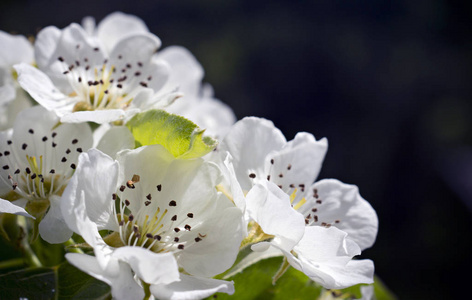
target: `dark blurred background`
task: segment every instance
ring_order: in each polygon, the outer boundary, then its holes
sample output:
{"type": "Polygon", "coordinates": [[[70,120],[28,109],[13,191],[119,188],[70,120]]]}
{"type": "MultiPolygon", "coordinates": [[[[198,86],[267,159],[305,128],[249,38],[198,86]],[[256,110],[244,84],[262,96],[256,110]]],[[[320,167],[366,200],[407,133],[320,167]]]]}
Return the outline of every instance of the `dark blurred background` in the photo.
{"type": "Polygon", "coordinates": [[[234,1],[185,0],[177,1],[59,1],[15,1],[0,1],[0,30],[34,35],[42,26],[55,25],[62,28],[89,15],[100,20],[109,13],[118,10],[140,16],[152,31],[162,39],[163,46],[182,45],[191,50],[206,70],[205,81],[213,85],[216,96],[234,109],[238,119],[250,115],[268,118],[291,140],[298,131],[311,131],[317,138],[328,137],[330,146],[320,178],[330,177],[358,185],[362,194],[376,209],[381,222],[377,243],[362,256],[375,260],[377,273],[400,299],[450,299],[467,296],[472,264],[472,117],[472,43],[471,8],[463,1],[418,0],[380,1],[234,1]]]}

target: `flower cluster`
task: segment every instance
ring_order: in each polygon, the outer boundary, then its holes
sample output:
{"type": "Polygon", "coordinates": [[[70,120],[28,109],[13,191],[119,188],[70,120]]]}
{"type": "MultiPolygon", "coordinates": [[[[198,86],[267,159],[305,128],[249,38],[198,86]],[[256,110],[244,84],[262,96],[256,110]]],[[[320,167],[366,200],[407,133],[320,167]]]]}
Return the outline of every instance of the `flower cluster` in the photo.
{"type": "Polygon", "coordinates": [[[41,238],[51,244],[65,243],[76,245],[65,257],[72,265],[109,285],[114,299],[201,299],[218,292],[233,294],[238,287],[226,279],[263,259],[278,256],[284,257],[282,264],[273,278],[273,284],[292,266],[326,289],[343,289],[354,285],[373,283],[374,269],[372,260],[354,258],[363,250],[372,246],[377,236],[378,222],[374,209],[360,195],[357,187],[332,179],[317,180],[328,146],[326,138],[317,140],[312,134],[300,132],[289,142],[270,120],[249,116],[238,121],[229,107],[213,97],[210,86],[202,84],[203,69],[189,51],[177,46],[159,50],[161,42],[138,17],[114,12],[97,24],[92,18],[85,18],[81,25],[74,23],[63,29],[50,26],[41,30],[31,43],[24,37],[0,32],[0,165],[0,212],[22,216],[32,223],[41,238]],[[79,237],[84,243],[74,243],[79,237]]]}

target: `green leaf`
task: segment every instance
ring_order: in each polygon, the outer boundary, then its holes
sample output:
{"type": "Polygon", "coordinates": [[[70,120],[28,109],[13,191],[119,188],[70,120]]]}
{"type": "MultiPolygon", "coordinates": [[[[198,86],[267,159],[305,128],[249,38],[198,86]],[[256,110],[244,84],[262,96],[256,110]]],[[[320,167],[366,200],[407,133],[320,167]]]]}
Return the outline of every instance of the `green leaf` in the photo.
{"type": "MultiPolygon", "coordinates": [[[[290,300],[315,299],[360,299],[362,296],[361,287],[367,285],[361,284],[341,290],[327,290],[311,280],[303,273],[291,267],[278,279],[275,285],[272,285],[273,276],[276,274],[283,261],[282,257],[276,257],[259,261],[258,263],[252,265],[241,272],[227,279],[228,280],[233,280],[235,285],[235,293],[230,296],[226,294],[218,294],[217,299],[277,300],[292,299],[290,300]]],[[[385,286],[377,276],[375,276],[374,290],[375,300],[396,300],[397,298],[385,286]]],[[[208,300],[213,299],[210,296],[208,300]]]]}
{"type": "Polygon", "coordinates": [[[110,299],[110,287],[105,283],[94,278],[79,270],[73,266],[67,263],[62,263],[57,269],[58,285],[57,283],[58,292],[57,299],[110,299]]]}
{"type": "Polygon", "coordinates": [[[54,299],[55,290],[56,286],[55,281],[55,275],[54,270],[47,268],[36,268],[34,269],[27,269],[8,273],[4,275],[0,276],[0,290],[2,299],[18,299],[22,298],[31,299],[54,299]]]}
{"type": "Polygon", "coordinates": [[[177,158],[186,159],[190,159],[200,157],[212,151],[217,146],[217,141],[209,137],[203,137],[204,130],[200,129],[196,124],[181,116],[171,114],[161,110],[151,110],[135,115],[126,125],[132,133],[135,139],[137,147],[148,145],[158,144],[162,145],[177,158]]]}
{"type": "Polygon", "coordinates": [[[110,288],[107,284],[96,279],[82,272],[66,262],[58,266],[50,268],[42,268],[26,269],[8,273],[4,275],[0,276],[0,293],[2,299],[18,299],[22,298],[33,299],[93,299],[98,300],[111,299],[110,288]]]}
{"type": "Polygon", "coordinates": [[[374,276],[374,293],[376,297],[377,300],[396,300],[397,298],[386,286],[380,279],[378,276],[374,276]]]}
{"type": "Polygon", "coordinates": [[[282,257],[276,257],[263,260],[245,269],[228,280],[234,280],[235,286],[235,293],[231,296],[224,294],[218,294],[217,299],[236,299],[255,300],[270,299],[279,300],[291,299],[295,300],[302,299],[315,299],[322,293],[322,287],[313,282],[305,275],[301,272],[293,268],[288,269],[283,276],[278,279],[276,285],[272,285],[272,278],[279,268],[282,261],[282,257]]]}

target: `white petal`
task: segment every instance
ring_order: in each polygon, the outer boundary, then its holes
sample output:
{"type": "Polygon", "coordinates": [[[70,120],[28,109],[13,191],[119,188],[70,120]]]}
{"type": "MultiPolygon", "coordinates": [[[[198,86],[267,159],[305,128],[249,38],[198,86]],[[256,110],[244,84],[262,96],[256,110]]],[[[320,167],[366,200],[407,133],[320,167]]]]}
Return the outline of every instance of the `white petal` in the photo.
{"type": "Polygon", "coordinates": [[[138,247],[134,247],[125,246],[116,249],[113,254],[113,257],[130,264],[131,268],[139,278],[150,284],[168,284],[179,280],[179,275],[178,266],[173,254],[171,253],[157,253],[138,247]]]}
{"type": "Polygon", "coordinates": [[[69,262],[84,272],[110,285],[112,291],[113,299],[127,300],[130,299],[144,299],[144,293],[143,288],[138,285],[134,278],[130,267],[125,263],[119,263],[119,271],[113,274],[107,273],[100,268],[96,258],[90,255],[73,253],[67,253],[66,258],[69,262]]]}
{"type": "Polygon", "coordinates": [[[0,67],[5,68],[11,68],[15,64],[23,62],[32,64],[33,60],[33,47],[31,43],[23,36],[19,35],[11,35],[3,31],[0,31],[0,45],[2,45],[0,48],[0,67]]]}
{"type": "Polygon", "coordinates": [[[139,34],[128,36],[124,38],[120,39],[110,54],[110,59],[116,59],[116,69],[119,70],[126,68],[126,64],[133,63],[141,61],[146,63],[150,61],[152,56],[160,46],[161,42],[156,36],[149,34],[144,34],[139,34]],[[120,55],[125,59],[117,59],[120,55]]]}
{"type": "Polygon", "coordinates": [[[112,248],[106,244],[100,235],[96,224],[90,220],[86,214],[85,197],[85,191],[81,191],[72,197],[67,197],[61,201],[61,210],[67,225],[77,233],[81,235],[84,240],[94,249],[94,253],[98,264],[105,273],[115,277],[118,272],[120,267],[116,259],[112,258],[113,248],[112,248]]]}
{"type": "Polygon", "coordinates": [[[158,60],[164,60],[169,64],[171,72],[168,82],[166,86],[171,89],[178,87],[179,91],[185,94],[187,97],[198,96],[200,91],[201,82],[203,78],[204,72],[202,67],[190,51],[183,47],[177,46],[170,46],[158,52],[155,57],[158,60]]]}
{"type": "Polygon", "coordinates": [[[20,64],[14,66],[18,74],[18,82],[36,101],[48,110],[54,110],[58,115],[62,115],[66,112],[72,110],[75,101],[67,96],[58,91],[48,76],[39,70],[27,64],[20,64]]]}
{"type": "MultiPolygon", "coordinates": [[[[117,225],[114,217],[112,195],[116,190],[118,177],[119,167],[118,163],[98,150],[94,149],[90,149],[87,153],[83,153],[79,156],[77,168],[63,194],[63,200],[62,210],[67,220],[70,216],[72,220],[75,214],[74,210],[82,192],[84,195],[85,207],[87,216],[92,222],[96,223],[99,229],[117,229],[117,225]]],[[[76,226],[72,225],[72,230],[77,231],[76,226]]]]}
{"type": "Polygon", "coordinates": [[[235,173],[231,155],[226,151],[227,155],[224,161],[224,166],[227,168],[222,168],[224,174],[228,182],[229,181],[231,193],[233,197],[233,201],[238,208],[240,208],[244,214],[246,210],[246,202],[244,194],[238,181],[237,180],[235,173]]]}
{"type": "Polygon", "coordinates": [[[253,117],[246,117],[234,125],[227,134],[220,146],[221,151],[227,151],[232,155],[235,168],[236,174],[243,190],[249,190],[254,183],[248,174],[254,173],[257,179],[265,179],[268,174],[265,174],[264,165],[269,153],[279,150],[285,145],[286,141],[282,133],[274,126],[272,122],[264,119],[253,117]]]}
{"type": "Polygon", "coordinates": [[[121,12],[114,12],[105,17],[99,24],[97,30],[97,35],[101,42],[104,44],[108,51],[112,50],[120,40],[126,37],[137,34],[144,34],[149,32],[144,22],[136,16],[125,14],[121,12]]]}
{"type": "Polygon", "coordinates": [[[308,186],[312,184],[318,175],[328,147],[326,138],[316,141],[312,134],[301,132],[296,135],[294,139],[286,144],[282,149],[271,156],[273,163],[266,160],[266,167],[267,173],[271,175],[271,181],[278,185],[282,186],[285,191],[290,190],[290,185],[294,185],[298,188],[301,186],[308,186]]]}
{"type": "Polygon", "coordinates": [[[205,98],[197,98],[184,94],[184,96],[170,106],[167,111],[184,116],[194,122],[201,128],[206,129],[206,134],[220,139],[224,137],[236,120],[234,113],[230,107],[217,99],[207,97],[205,98]]]}
{"type": "Polygon", "coordinates": [[[124,118],[125,114],[124,110],[118,109],[109,109],[107,110],[85,111],[81,111],[69,113],[65,113],[61,118],[61,122],[66,123],[73,123],[94,122],[100,124],[107,123],[119,120],[124,118]]]}
{"type": "Polygon", "coordinates": [[[65,242],[71,238],[73,232],[68,227],[62,215],[60,204],[61,199],[57,196],[53,196],[49,198],[50,202],[50,206],[48,211],[45,216],[41,221],[39,225],[39,232],[42,238],[47,242],[52,244],[56,244],[65,242]]]}
{"type": "Polygon", "coordinates": [[[35,219],[35,218],[26,212],[24,208],[21,207],[11,203],[10,201],[6,200],[0,198],[0,213],[7,213],[29,217],[35,219]]]}
{"type": "Polygon", "coordinates": [[[4,130],[12,127],[17,116],[21,111],[32,106],[32,102],[30,101],[29,97],[24,90],[18,87],[14,96],[17,97],[12,101],[11,101],[2,107],[0,107],[0,114],[3,113],[3,115],[0,115],[0,130],[4,130]]]}
{"type": "Polygon", "coordinates": [[[290,251],[293,247],[303,237],[305,224],[303,216],[291,207],[289,196],[271,182],[267,182],[267,187],[260,184],[255,185],[249,192],[246,197],[248,215],[258,223],[266,234],[276,236],[271,243],[284,251],[290,251]]]}
{"type": "Polygon", "coordinates": [[[95,34],[95,31],[96,23],[94,18],[90,16],[87,16],[83,18],[81,24],[84,29],[87,33],[87,34],[91,35],[91,36],[95,34]]]}
{"type": "Polygon", "coordinates": [[[35,58],[37,64],[39,68],[43,70],[47,69],[50,64],[58,58],[56,57],[52,57],[55,50],[61,34],[61,30],[53,26],[48,26],[40,31],[37,36],[34,44],[35,58]]]}
{"type": "Polygon", "coordinates": [[[118,152],[125,149],[133,149],[135,146],[135,142],[134,138],[132,134],[126,126],[114,126],[107,131],[100,140],[96,148],[103,152],[111,157],[115,157],[118,152]]]}
{"type": "Polygon", "coordinates": [[[260,242],[256,244],[254,244],[251,246],[251,250],[255,251],[253,252],[262,252],[267,251],[270,247],[271,246],[270,242],[260,242]]]}
{"type": "MultiPolygon", "coordinates": [[[[207,235],[201,242],[196,243],[182,251],[178,258],[179,264],[189,273],[197,276],[212,277],[225,271],[231,267],[236,259],[242,239],[241,212],[238,208],[230,207],[223,210],[221,206],[211,213],[216,217],[214,219],[208,218],[205,223],[198,227],[198,232],[203,232],[207,235]]],[[[222,197],[216,201],[223,202],[222,197]]]]}
{"type": "Polygon", "coordinates": [[[324,287],[330,289],[334,288],[339,289],[345,288],[360,283],[372,283],[374,270],[373,263],[369,260],[352,261],[352,257],[361,253],[358,245],[347,237],[346,233],[334,227],[326,228],[315,226],[309,226],[305,228],[305,234],[296,247],[292,250],[296,252],[297,258],[290,253],[284,252],[292,266],[303,272],[313,280],[319,283],[324,287]]]}
{"type": "Polygon", "coordinates": [[[186,300],[203,299],[217,292],[227,293],[231,296],[234,292],[234,286],[233,282],[185,275],[181,273],[181,281],[166,285],[151,285],[150,291],[157,299],[180,300],[186,300]]]}
{"type": "Polygon", "coordinates": [[[15,88],[13,84],[12,84],[9,83],[2,86],[0,86],[0,105],[7,105],[10,100],[12,100],[15,98],[16,94],[15,88]]]}
{"type": "Polygon", "coordinates": [[[371,247],[375,241],[378,229],[378,219],[375,211],[369,203],[360,196],[357,186],[346,184],[334,179],[325,179],[314,184],[311,188],[307,197],[307,203],[301,207],[306,211],[300,210],[305,216],[311,213],[313,216],[312,208],[316,208],[317,221],[311,224],[315,226],[324,222],[340,229],[349,234],[349,238],[353,240],[363,249],[371,247]],[[313,189],[317,189],[318,197],[322,202],[321,204],[317,203],[317,199],[313,198],[313,189]]]}

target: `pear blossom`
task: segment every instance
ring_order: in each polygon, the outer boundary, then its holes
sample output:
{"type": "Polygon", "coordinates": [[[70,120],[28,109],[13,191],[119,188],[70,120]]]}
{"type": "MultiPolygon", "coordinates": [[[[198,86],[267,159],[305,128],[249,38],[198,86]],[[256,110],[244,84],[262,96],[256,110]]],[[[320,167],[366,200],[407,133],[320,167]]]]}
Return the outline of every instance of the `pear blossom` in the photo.
{"type": "MultiPolygon", "coordinates": [[[[361,250],[371,246],[375,240],[378,223],[375,211],[358,193],[357,187],[344,184],[334,179],[322,180],[313,184],[320,170],[327,148],[326,138],[318,141],[309,133],[298,133],[293,141],[287,142],[281,132],[268,120],[250,117],[236,123],[220,145],[220,151],[229,153],[232,157],[237,181],[246,192],[245,210],[248,220],[253,220],[255,224],[249,223],[252,231],[263,231],[264,235],[259,240],[269,240],[252,245],[252,249],[261,252],[269,250],[272,256],[282,252],[290,264],[327,288],[342,288],[361,283],[372,283],[374,267],[370,260],[352,260],[353,257],[360,254],[361,250]]],[[[251,256],[252,263],[266,254],[251,256]]]]}
{"type": "Polygon", "coordinates": [[[82,21],[82,26],[89,36],[94,37],[99,40],[104,47],[104,50],[110,53],[119,41],[134,35],[148,35],[152,36],[144,22],[136,16],[119,12],[113,12],[107,16],[97,24],[93,17],[85,17],[82,21]]]}
{"type": "MultiPolygon", "coordinates": [[[[36,106],[22,111],[18,116],[11,131],[0,132],[0,196],[4,201],[15,200],[12,204],[18,204],[22,210],[26,207],[26,211],[36,217],[44,216],[39,224],[39,232],[43,239],[51,243],[65,242],[73,233],[65,225],[59,209],[60,197],[75,169],[80,152],[88,150],[92,145],[92,134],[88,124],[63,124],[58,126],[58,118],[52,113],[39,106],[36,106]]],[[[3,212],[11,212],[2,207],[3,212]]],[[[2,206],[7,205],[3,202],[2,206]]]]}
{"type": "Polygon", "coordinates": [[[5,32],[0,31],[0,55],[0,131],[11,127],[16,116],[21,110],[31,106],[31,104],[25,92],[21,89],[16,81],[13,65],[23,62],[24,63],[32,64],[34,60],[33,53],[33,47],[29,41],[24,36],[18,35],[11,35],[5,32]]]}
{"type": "Polygon", "coordinates": [[[149,33],[138,33],[116,40],[111,49],[107,49],[104,42],[88,34],[79,24],[72,24],[62,30],[55,27],[47,27],[39,32],[35,44],[35,53],[38,69],[25,64],[19,64],[14,67],[18,73],[18,83],[41,105],[57,114],[62,122],[76,123],[90,121],[102,124],[119,120],[123,120],[142,110],[154,107],[162,107],[168,105],[178,96],[174,93],[163,94],[159,92],[167,80],[168,74],[168,66],[163,62],[152,61],[152,57],[161,44],[159,38],[149,33]]]}
{"type": "Polygon", "coordinates": [[[221,139],[235,122],[236,118],[231,108],[213,96],[213,88],[208,84],[202,85],[202,80],[204,75],[204,71],[202,67],[193,55],[186,48],[178,46],[170,46],[158,52],[153,56],[155,61],[165,61],[170,67],[170,73],[168,81],[163,89],[171,90],[176,89],[184,96],[167,108],[167,111],[184,116],[194,122],[201,128],[205,128],[208,135],[221,139]]]}
{"type": "MultiPolygon", "coordinates": [[[[133,271],[140,280],[151,286],[150,290],[155,297],[169,299],[185,299],[204,298],[216,292],[234,293],[233,283],[210,278],[232,267],[242,238],[241,213],[226,196],[214,189],[221,179],[220,171],[216,165],[201,159],[187,160],[175,159],[162,145],[153,145],[119,152],[116,161],[99,151],[92,149],[80,156],[77,170],[64,192],[62,210],[69,228],[83,236],[87,243],[94,248],[95,258],[84,254],[68,254],[67,259],[78,268],[111,285],[113,296],[119,299],[125,297],[116,292],[124,282],[111,280],[120,276],[131,277],[119,274],[133,271]],[[156,277],[152,281],[135,266],[152,264],[156,277]],[[176,267],[165,271],[159,264],[158,257],[169,259],[169,254],[175,261],[176,267]],[[129,265],[110,273],[110,264],[129,265]],[[112,232],[102,240],[98,232],[104,228],[112,232]],[[155,256],[156,262],[149,260],[155,256]]],[[[129,283],[136,288],[136,282],[129,283]]]]}

